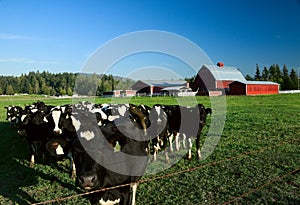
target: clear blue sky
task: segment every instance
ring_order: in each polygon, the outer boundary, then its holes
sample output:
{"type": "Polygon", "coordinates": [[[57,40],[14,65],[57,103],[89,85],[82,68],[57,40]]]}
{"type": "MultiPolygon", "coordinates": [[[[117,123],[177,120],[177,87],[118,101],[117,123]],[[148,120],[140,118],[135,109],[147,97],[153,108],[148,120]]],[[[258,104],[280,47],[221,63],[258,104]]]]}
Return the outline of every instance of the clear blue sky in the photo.
{"type": "MultiPolygon", "coordinates": [[[[212,62],[223,61],[225,65],[238,67],[244,75],[249,74],[254,76],[256,64],[262,68],[276,63],[282,67],[285,63],[290,71],[293,67],[297,70],[300,65],[300,0],[294,0],[208,0],[81,0],[0,0],[0,75],[18,75],[32,71],[41,71],[46,70],[52,73],[65,72],[79,72],[90,54],[103,44],[121,35],[131,32],[143,30],[159,30],[174,33],[188,39],[198,45],[210,58],[212,62]]],[[[158,57],[156,61],[153,54],[146,62],[140,64],[144,66],[158,66],[177,63],[174,59],[169,57],[165,58],[158,57]],[[151,58],[154,62],[149,62],[151,58]]],[[[187,72],[181,72],[187,77],[192,74],[187,72]]],[[[183,62],[178,62],[177,69],[181,67],[183,62]]],[[[142,61],[145,57],[131,59],[142,61]]],[[[125,66],[121,68],[125,74],[127,70],[125,66]]],[[[123,74],[119,71],[113,74],[123,74]]],[[[163,79],[169,76],[162,76],[163,79]]],[[[127,61],[124,65],[128,65],[127,61]]]]}

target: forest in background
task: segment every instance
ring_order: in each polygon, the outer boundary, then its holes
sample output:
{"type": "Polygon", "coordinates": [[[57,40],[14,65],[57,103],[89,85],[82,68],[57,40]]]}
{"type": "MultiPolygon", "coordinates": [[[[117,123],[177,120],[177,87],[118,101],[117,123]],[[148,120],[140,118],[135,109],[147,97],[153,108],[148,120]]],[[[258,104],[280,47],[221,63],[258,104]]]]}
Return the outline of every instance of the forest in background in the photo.
{"type": "Polygon", "coordinates": [[[135,82],[133,80],[116,76],[108,75],[105,74],[103,75],[90,74],[68,73],[67,72],[54,74],[46,71],[41,72],[37,71],[38,72],[30,72],[17,77],[13,76],[0,76],[0,95],[4,94],[7,95],[13,95],[16,93],[39,94],[48,95],[67,95],[72,96],[73,94],[94,95],[102,95],[104,92],[114,90],[122,90],[131,89],[131,87],[135,82]],[[90,88],[94,85],[93,89],[90,88]]]}
{"type": "Polygon", "coordinates": [[[256,65],[256,70],[254,78],[249,75],[245,75],[246,80],[255,81],[269,81],[277,83],[281,84],[280,85],[280,90],[297,90],[299,85],[298,84],[298,77],[297,73],[295,69],[291,69],[290,73],[286,65],[283,65],[283,67],[281,71],[279,64],[274,64],[269,67],[270,68],[264,67],[261,72],[260,66],[256,65]]]}

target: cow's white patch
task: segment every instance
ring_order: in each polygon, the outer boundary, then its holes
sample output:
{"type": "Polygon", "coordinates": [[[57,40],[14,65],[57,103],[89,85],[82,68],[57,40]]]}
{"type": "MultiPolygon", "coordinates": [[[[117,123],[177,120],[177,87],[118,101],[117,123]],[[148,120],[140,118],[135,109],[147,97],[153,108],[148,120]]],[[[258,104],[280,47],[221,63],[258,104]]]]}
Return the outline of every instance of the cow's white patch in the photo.
{"type": "Polygon", "coordinates": [[[102,205],[110,205],[119,204],[120,203],[120,199],[117,199],[113,201],[109,200],[105,201],[102,199],[100,201],[99,199],[99,204],[102,205]]]}
{"type": "Polygon", "coordinates": [[[108,119],[109,121],[113,121],[121,117],[117,115],[113,115],[115,116],[109,116],[108,119]]]}
{"type": "Polygon", "coordinates": [[[31,109],[31,112],[34,113],[38,111],[38,109],[34,108],[36,109],[31,109]]]}
{"type": "Polygon", "coordinates": [[[46,117],[46,115],[43,119],[44,122],[48,123],[48,121],[46,117]]]}
{"type": "Polygon", "coordinates": [[[62,108],[61,106],[62,113],[64,113],[66,108],[64,105],[62,108]]]}
{"type": "Polygon", "coordinates": [[[60,144],[59,144],[57,148],[56,149],[56,154],[59,155],[64,155],[64,153],[63,149],[60,144]]]}
{"type": "Polygon", "coordinates": [[[80,136],[83,138],[84,138],[89,141],[93,139],[95,137],[95,133],[92,131],[83,131],[85,132],[80,132],[80,136]]]}
{"type": "Polygon", "coordinates": [[[25,119],[27,115],[22,115],[21,117],[21,121],[22,123],[25,119]]]}
{"type": "Polygon", "coordinates": [[[54,131],[54,132],[61,133],[62,130],[58,127],[59,121],[61,114],[61,110],[53,110],[52,113],[52,117],[54,121],[55,126],[54,131]]]}
{"type": "Polygon", "coordinates": [[[129,106],[126,105],[120,105],[122,106],[118,107],[118,111],[121,116],[125,116],[126,110],[127,112],[127,107],[129,106]]]}
{"type": "Polygon", "coordinates": [[[161,108],[157,106],[155,106],[155,111],[156,111],[158,116],[160,116],[161,108]]]}
{"type": "Polygon", "coordinates": [[[101,115],[102,119],[107,119],[108,118],[106,114],[101,110],[103,109],[96,109],[92,110],[94,112],[92,113],[97,113],[97,112],[101,115]]]}
{"type": "Polygon", "coordinates": [[[76,131],[78,131],[79,130],[81,125],[80,121],[75,118],[73,117],[75,116],[71,116],[73,126],[74,126],[76,131]]]}

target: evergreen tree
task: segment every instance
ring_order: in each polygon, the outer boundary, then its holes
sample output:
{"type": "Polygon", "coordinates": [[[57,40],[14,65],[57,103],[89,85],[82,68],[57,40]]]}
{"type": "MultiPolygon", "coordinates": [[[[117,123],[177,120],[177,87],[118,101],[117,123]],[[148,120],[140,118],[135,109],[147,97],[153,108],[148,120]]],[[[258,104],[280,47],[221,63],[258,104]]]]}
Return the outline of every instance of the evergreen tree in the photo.
{"type": "Polygon", "coordinates": [[[270,81],[275,82],[277,81],[276,76],[276,72],[275,65],[271,65],[269,69],[269,79],[270,81]]]}
{"type": "Polygon", "coordinates": [[[114,78],[111,74],[111,90],[114,91],[115,90],[114,85],[114,78]]]}
{"type": "Polygon", "coordinates": [[[288,70],[285,64],[283,67],[283,83],[281,85],[281,89],[284,90],[290,90],[292,86],[292,83],[289,75],[288,70]]]}
{"type": "Polygon", "coordinates": [[[254,79],[257,81],[261,80],[260,69],[257,63],[256,65],[256,70],[254,79]]]}
{"type": "Polygon", "coordinates": [[[280,67],[277,63],[275,66],[275,71],[276,81],[273,81],[278,83],[280,84],[283,84],[283,75],[280,69],[280,67]]]}
{"type": "Polygon", "coordinates": [[[265,81],[269,81],[269,72],[267,67],[264,67],[263,71],[262,72],[262,80],[265,81]]]}
{"type": "Polygon", "coordinates": [[[292,83],[292,89],[294,90],[299,89],[298,85],[299,81],[298,83],[298,77],[295,70],[293,68],[290,74],[290,76],[292,83]]]}
{"type": "Polygon", "coordinates": [[[245,77],[246,80],[249,81],[253,81],[253,79],[248,73],[245,77]]]}
{"type": "Polygon", "coordinates": [[[6,94],[9,95],[14,95],[15,93],[13,88],[11,84],[9,84],[6,88],[6,94]]]}

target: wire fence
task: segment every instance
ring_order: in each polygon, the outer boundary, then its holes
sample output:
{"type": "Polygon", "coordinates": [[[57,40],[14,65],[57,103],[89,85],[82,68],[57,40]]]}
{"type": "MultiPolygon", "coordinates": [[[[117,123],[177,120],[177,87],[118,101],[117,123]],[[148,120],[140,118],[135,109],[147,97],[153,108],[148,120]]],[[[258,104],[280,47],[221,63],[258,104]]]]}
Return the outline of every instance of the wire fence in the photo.
{"type": "MultiPolygon", "coordinates": [[[[139,180],[137,183],[139,184],[171,177],[177,175],[195,171],[204,168],[217,165],[222,163],[239,159],[243,157],[251,155],[257,153],[263,152],[269,149],[282,146],[286,144],[300,141],[300,139],[296,139],[298,140],[291,140],[282,142],[274,145],[268,146],[267,147],[242,153],[242,154],[217,161],[198,166],[174,172],[160,176],[139,180]]],[[[77,197],[86,196],[91,194],[105,191],[119,188],[127,186],[130,186],[135,183],[126,183],[128,184],[124,184],[106,188],[102,188],[97,190],[72,195],[55,199],[45,201],[32,204],[33,205],[42,205],[57,202],[68,200],[77,197]]],[[[242,198],[260,190],[261,189],[271,184],[292,174],[296,174],[296,173],[300,172],[300,167],[283,175],[272,179],[265,183],[251,190],[233,198],[226,202],[222,203],[222,204],[226,205],[241,199],[242,198]]]]}

